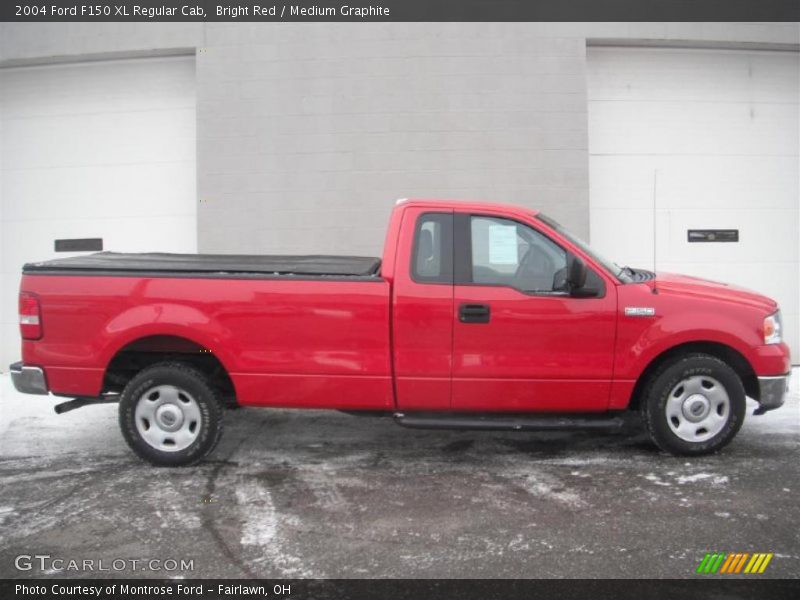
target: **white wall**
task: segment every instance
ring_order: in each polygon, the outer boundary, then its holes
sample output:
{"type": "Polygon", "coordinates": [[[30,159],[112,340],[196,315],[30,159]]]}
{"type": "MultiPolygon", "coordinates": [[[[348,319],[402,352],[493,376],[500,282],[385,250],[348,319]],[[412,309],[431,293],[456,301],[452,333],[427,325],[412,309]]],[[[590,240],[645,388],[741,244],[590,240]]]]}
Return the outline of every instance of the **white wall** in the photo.
{"type": "Polygon", "coordinates": [[[16,305],[22,263],[70,255],[54,252],[54,239],[102,237],[105,250],[196,252],[196,173],[195,72],[193,56],[0,69],[0,286],[2,290],[0,370],[20,357],[16,305]]]}
{"type": "Polygon", "coordinates": [[[797,52],[786,52],[637,48],[589,48],[587,67],[589,104],[590,220],[592,243],[600,252],[622,264],[653,268],[653,200],[654,174],[657,170],[657,269],[680,272],[747,287],[776,299],[782,307],[787,337],[796,362],[800,357],[800,307],[798,227],[800,208],[800,119],[800,62],[797,52]],[[687,243],[687,229],[739,228],[740,243],[687,243]]]}

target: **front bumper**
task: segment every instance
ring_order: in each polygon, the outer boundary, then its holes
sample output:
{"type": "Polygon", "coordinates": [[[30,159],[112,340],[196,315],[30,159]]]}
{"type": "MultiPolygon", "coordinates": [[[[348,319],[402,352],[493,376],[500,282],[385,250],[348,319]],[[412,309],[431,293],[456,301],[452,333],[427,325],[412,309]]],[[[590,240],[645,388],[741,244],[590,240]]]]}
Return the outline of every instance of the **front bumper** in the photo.
{"type": "Polygon", "coordinates": [[[758,413],[761,414],[769,410],[773,410],[783,405],[789,388],[790,373],[780,376],[758,377],[760,395],[759,396],[759,405],[758,413]]]}
{"type": "Polygon", "coordinates": [[[49,391],[44,371],[39,367],[24,365],[21,361],[10,365],[9,369],[13,385],[19,392],[29,394],[47,395],[49,391]]]}

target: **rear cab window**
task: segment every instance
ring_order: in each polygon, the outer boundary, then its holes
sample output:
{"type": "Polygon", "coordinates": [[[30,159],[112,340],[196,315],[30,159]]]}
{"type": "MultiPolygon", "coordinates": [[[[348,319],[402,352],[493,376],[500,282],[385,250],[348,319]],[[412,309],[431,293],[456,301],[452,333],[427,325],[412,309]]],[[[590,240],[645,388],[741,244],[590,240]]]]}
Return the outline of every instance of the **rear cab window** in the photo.
{"type": "Polygon", "coordinates": [[[415,229],[411,266],[411,279],[419,283],[430,283],[453,284],[453,213],[424,213],[418,218],[415,229]]]}

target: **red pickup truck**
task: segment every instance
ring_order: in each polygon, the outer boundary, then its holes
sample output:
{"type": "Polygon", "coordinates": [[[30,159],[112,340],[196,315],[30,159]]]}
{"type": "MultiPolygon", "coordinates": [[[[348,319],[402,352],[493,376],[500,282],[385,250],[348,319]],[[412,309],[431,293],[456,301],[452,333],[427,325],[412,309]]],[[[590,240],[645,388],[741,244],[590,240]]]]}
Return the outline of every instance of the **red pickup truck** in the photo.
{"type": "Polygon", "coordinates": [[[15,387],[23,392],[76,398],[57,407],[58,412],[93,402],[118,402],[122,433],[135,454],[156,465],[186,465],[207,456],[219,439],[224,408],[238,406],[333,409],[362,414],[391,414],[400,425],[412,427],[527,430],[619,427],[623,411],[639,411],[653,441],[664,451],[692,456],[718,450],[731,440],[744,422],[747,395],[759,402],[756,414],[782,406],[787,386],[791,355],[781,336],[781,316],[775,301],[755,293],[706,280],[619,266],[603,258],[551,219],[526,207],[433,200],[400,200],[391,215],[383,258],[143,254],[106,253],[26,264],[19,299],[23,360],[10,368],[15,387]]]}

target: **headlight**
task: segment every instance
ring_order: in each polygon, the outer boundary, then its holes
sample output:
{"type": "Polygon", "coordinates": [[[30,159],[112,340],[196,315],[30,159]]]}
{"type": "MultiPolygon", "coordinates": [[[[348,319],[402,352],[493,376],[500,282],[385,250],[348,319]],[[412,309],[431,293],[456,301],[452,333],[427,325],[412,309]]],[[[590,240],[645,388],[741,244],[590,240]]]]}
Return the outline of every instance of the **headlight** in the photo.
{"type": "Polygon", "coordinates": [[[773,314],[765,318],[763,324],[764,344],[779,344],[782,340],[782,326],[780,309],[773,314]]]}

